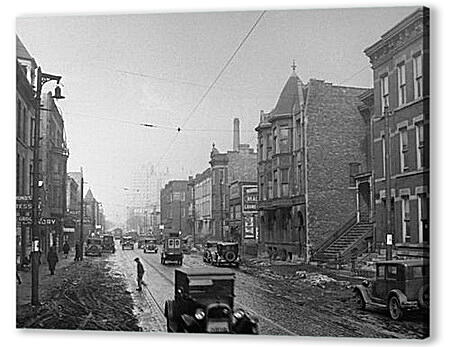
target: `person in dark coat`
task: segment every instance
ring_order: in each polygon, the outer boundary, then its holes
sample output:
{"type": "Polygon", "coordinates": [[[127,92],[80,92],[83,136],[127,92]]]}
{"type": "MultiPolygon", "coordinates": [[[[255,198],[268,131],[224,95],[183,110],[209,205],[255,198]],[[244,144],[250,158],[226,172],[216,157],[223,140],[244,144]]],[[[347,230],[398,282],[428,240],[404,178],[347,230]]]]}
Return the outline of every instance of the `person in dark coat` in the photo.
{"type": "Polygon", "coordinates": [[[81,250],[80,243],[78,242],[76,242],[75,249],[75,256],[74,260],[76,261],[80,261],[81,259],[81,250]]]}
{"type": "Polygon", "coordinates": [[[67,241],[66,240],[63,246],[63,252],[65,256],[65,259],[67,259],[69,251],[70,251],[70,247],[67,241]]]}
{"type": "Polygon", "coordinates": [[[50,272],[50,275],[54,275],[56,264],[57,263],[59,259],[54,247],[52,245],[52,248],[51,246],[47,255],[47,260],[50,272]]]}
{"type": "Polygon", "coordinates": [[[140,291],[142,291],[142,285],[145,284],[143,280],[143,276],[145,271],[143,266],[139,258],[135,258],[134,260],[137,264],[137,278],[138,288],[135,290],[140,291]]]}

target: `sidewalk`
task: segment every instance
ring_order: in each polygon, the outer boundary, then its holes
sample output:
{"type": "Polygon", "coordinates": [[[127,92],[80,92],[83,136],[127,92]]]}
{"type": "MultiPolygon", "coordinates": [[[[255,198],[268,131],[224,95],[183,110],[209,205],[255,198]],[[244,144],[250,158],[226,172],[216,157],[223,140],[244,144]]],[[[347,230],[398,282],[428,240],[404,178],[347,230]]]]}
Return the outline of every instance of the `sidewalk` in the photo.
{"type": "MultiPolygon", "coordinates": [[[[55,275],[50,276],[48,266],[46,261],[42,255],[41,263],[39,267],[39,300],[42,300],[43,295],[45,295],[47,288],[62,279],[61,272],[65,272],[68,271],[68,267],[74,262],[73,257],[74,257],[73,252],[69,253],[68,258],[64,260],[64,254],[61,252],[58,256],[59,260],[56,266],[55,275]]],[[[16,307],[31,303],[31,269],[28,271],[19,271],[18,273],[22,281],[20,285],[16,282],[16,307]]]]}

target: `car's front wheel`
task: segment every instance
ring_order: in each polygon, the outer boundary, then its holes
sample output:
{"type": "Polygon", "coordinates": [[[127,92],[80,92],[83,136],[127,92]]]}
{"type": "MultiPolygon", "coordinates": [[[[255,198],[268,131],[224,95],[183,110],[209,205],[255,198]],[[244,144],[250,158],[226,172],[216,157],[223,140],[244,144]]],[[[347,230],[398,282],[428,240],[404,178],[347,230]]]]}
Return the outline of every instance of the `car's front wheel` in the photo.
{"type": "Polygon", "coordinates": [[[356,304],[359,309],[364,310],[365,310],[366,306],[366,304],[362,294],[361,291],[357,290],[356,290],[354,294],[354,299],[356,304]]]}
{"type": "Polygon", "coordinates": [[[403,316],[403,310],[401,307],[400,302],[397,296],[394,295],[390,297],[388,305],[390,315],[393,320],[400,320],[403,316]]]}

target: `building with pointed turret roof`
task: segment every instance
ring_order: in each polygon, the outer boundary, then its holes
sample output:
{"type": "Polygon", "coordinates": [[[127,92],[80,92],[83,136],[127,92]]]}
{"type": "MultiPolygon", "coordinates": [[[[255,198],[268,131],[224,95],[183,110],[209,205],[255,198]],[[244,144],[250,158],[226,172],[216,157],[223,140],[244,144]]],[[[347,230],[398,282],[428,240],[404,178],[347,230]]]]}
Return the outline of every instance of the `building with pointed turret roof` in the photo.
{"type": "Polygon", "coordinates": [[[367,89],[334,85],[320,80],[312,79],[305,85],[296,72],[296,66],[294,61],[291,74],[282,90],[274,108],[269,112],[260,111],[260,121],[256,129],[258,133],[258,182],[259,194],[258,207],[260,219],[260,249],[273,257],[285,260],[299,257],[309,261],[310,257],[337,230],[355,217],[357,201],[353,182],[350,176],[356,174],[351,170],[364,170],[367,165],[367,153],[365,149],[367,125],[357,107],[361,102],[359,96],[367,89]]]}

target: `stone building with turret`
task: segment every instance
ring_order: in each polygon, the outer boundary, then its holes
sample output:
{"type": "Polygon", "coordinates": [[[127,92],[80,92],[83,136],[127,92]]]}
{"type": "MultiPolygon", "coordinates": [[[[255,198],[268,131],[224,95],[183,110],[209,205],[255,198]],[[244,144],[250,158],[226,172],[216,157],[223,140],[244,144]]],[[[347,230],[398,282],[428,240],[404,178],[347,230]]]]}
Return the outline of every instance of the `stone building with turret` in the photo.
{"type": "Polygon", "coordinates": [[[367,125],[357,107],[362,103],[359,96],[368,89],[344,86],[337,86],[322,80],[310,79],[308,83],[303,83],[296,72],[294,63],[293,70],[284,87],[274,108],[269,112],[261,111],[259,124],[256,128],[258,135],[258,184],[259,192],[258,207],[260,219],[260,248],[272,256],[283,260],[298,258],[309,260],[333,234],[346,225],[356,220],[357,201],[353,176],[367,170],[367,125]]]}

